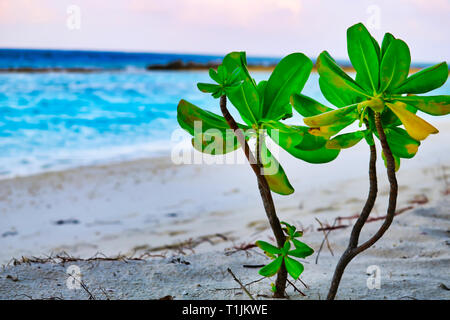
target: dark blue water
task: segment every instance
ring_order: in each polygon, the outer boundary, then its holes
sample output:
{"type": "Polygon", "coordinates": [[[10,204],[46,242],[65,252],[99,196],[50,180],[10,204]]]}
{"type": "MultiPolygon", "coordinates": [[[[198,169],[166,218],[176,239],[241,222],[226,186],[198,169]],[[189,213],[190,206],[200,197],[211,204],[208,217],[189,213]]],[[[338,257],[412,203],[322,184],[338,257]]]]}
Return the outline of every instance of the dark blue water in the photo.
{"type": "MultiPolygon", "coordinates": [[[[178,54],[154,53],[111,52],[103,51],[85,51],[63,50],[37,50],[15,49],[0,49],[0,68],[85,68],[108,69],[120,69],[133,68],[142,69],[149,65],[164,64],[178,60],[186,62],[207,63],[219,63],[223,57],[222,56],[206,55],[178,54]]],[[[280,58],[260,57],[248,57],[248,64],[267,65],[276,64],[280,58]]]]}

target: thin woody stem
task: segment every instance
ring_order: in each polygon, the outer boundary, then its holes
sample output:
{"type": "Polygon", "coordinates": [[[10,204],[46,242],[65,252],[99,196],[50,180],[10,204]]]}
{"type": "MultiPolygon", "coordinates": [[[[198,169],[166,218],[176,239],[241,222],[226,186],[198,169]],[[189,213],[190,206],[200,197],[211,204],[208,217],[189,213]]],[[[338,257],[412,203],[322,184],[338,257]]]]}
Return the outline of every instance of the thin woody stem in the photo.
{"type": "Polygon", "coordinates": [[[361,231],[371,212],[374,206],[377,195],[378,189],[376,167],[376,163],[377,157],[375,144],[370,146],[369,174],[369,184],[370,184],[368,197],[364,207],[361,213],[354,226],[351,234],[349,243],[349,247],[353,249],[357,247],[361,231]]]}
{"type": "Polygon", "coordinates": [[[381,121],[381,117],[379,112],[375,112],[375,122],[377,130],[383,151],[386,160],[387,174],[390,185],[390,190],[388,206],[386,218],[384,222],[380,228],[375,235],[357,248],[356,247],[357,254],[365,250],[371,246],[381,238],[390,226],[392,222],[395,215],[396,206],[398,191],[398,185],[396,177],[395,168],[395,160],[392,153],[387,140],[381,121]]]}
{"type": "MultiPolygon", "coordinates": [[[[283,247],[286,239],[277,216],[275,207],[270,189],[266,179],[262,173],[262,165],[260,159],[260,145],[261,141],[259,136],[259,132],[257,132],[257,160],[254,156],[250,149],[242,131],[238,126],[234,119],[229,112],[226,106],[227,101],[226,96],[221,96],[220,101],[220,105],[221,111],[225,119],[229,126],[234,132],[243,150],[245,155],[257,178],[259,190],[268,219],[279,248],[283,247]]],[[[287,276],[287,272],[283,262],[282,266],[278,272],[275,285],[276,289],[274,297],[283,299],[286,286],[287,276]]]]}
{"type": "Polygon", "coordinates": [[[335,269],[327,299],[330,300],[334,299],[336,294],[343,274],[346,267],[356,254],[354,250],[357,246],[360,233],[374,205],[377,193],[376,159],[376,148],[373,144],[370,148],[369,173],[369,183],[370,181],[369,193],[363,209],[358,219],[353,227],[349,243],[347,248],[342,255],[335,269]]]}
{"type": "Polygon", "coordinates": [[[381,122],[380,113],[375,112],[375,123],[382,149],[386,159],[387,174],[390,185],[389,203],[386,217],[384,222],[377,232],[368,240],[358,247],[359,235],[372,209],[375,202],[377,192],[376,163],[376,150],[374,145],[370,149],[371,153],[369,167],[370,188],[368,198],[360,216],[354,226],[351,235],[348,247],[340,259],[334,273],[327,299],[332,300],[335,298],[339,284],[345,269],[349,262],[357,255],[370,247],[382,237],[389,227],[393,220],[395,214],[396,202],[398,191],[398,187],[395,172],[395,161],[387,141],[385,133],[381,122]]]}

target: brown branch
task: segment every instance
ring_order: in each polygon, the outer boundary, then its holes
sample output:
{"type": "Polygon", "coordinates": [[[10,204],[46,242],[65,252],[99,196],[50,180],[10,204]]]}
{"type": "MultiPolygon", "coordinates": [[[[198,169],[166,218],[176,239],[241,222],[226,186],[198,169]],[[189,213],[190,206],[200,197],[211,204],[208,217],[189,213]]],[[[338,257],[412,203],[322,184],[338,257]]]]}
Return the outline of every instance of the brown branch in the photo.
{"type": "MultiPolygon", "coordinates": [[[[323,234],[324,232],[324,238],[326,241],[327,246],[329,250],[333,257],[334,255],[334,254],[328,239],[328,237],[329,231],[327,234],[324,230],[323,234]]],[[[322,223],[316,218],[316,219],[322,227],[323,227],[322,223]]],[[[334,224],[336,221],[335,219],[335,221],[334,224]]]]}
{"type": "Polygon", "coordinates": [[[300,278],[297,279],[306,287],[304,288],[309,288],[304,281],[300,280],[302,279],[300,278]]]}
{"type": "Polygon", "coordinates": [[[355,255],[355,248],[356,248],[361,230],[365,223],[374,205],[378,189],[377,185],[376,166],[376,149],[375,145],[371,145],[370,148],[369,173],[369,191],[367,199],[362,211],[352,230],[348,246],[342,255],[336,267],[327,298],[329,300],[333,300],[337,292],[338,287],[346,266],[352,260],[355,255]]]}
{"type": "Polygon", "coordinates": [[[395,215],[397,195],[398,195],[398,186],[395,171],[395,161],[385,135],[381,120],[381,116],[379,112],[375,112],[375,123],[379,138],[386,161],[387,174],[390,185],[390,190],[388,207],[386,216],[383,224],[371,238],[362,244],[358,246],[359,236],[362,228],[366,222],[375,202],[377,190],[376,171],[376,153],[375,146],[371,146],[371,154],[369,168],[370,189],[368,198],[361,214],[354,226],[351,235],[348,247],[339,261],[334,273],[327,299],[332,300],[335,298],[339,284],[345,269],[349,262],[357,255],[373,245],[383,236],[391,224],[395,215]]]}
{"type": "Polygon", "coordinates": [[[306,294],[305,294],[299,289],[289,280],[286,281],[294,288],[295,292],[296,291],[302,295],[302,296],[306,296],[306,294]]]}
{"type": "Polygon", "coordinates": [[[243,291],[248,295],[251,300],[255,300],[251,294],[245,287],[242,283],[234,274],[230,268],[227,268],[227,270],[231,275],[235,281],[239,284],[243,291]]]}
{"type": "MultiPolygon", "coordinates": [[[[343,225],[333,226],[335,225],[330,226],[326,226],[322,228],[318,228],[315,230],[320,231],[331,231],[339,229],[344,229],[351,226],[351,224],[347,225],[343,225]]],[[[370,217],[366,220],[366,224],[372,222],[386,219],[387,215],[382,215],[384,216],[374,217],[370,217]]],[[[395,216],[399,215],[407,211],[415,208],[416,207],[411,205],[411,206],[404,207],[400,209],[395,212],[395,216]]],[[[356,219],[352,216],[350,217],[343,217],[346,219],[350,218],[352,219],[356,219]]],[[[341,219],[343,218],[339,217],[335,219],[341,219]]]]}
{"type": "Polygon", "coordinates": [[[243,268],[261,268],[265,266],[265,264],[251,265],[245,264],[244,263],[243,268]]]}
{"type": "Polygon", "coordinates": [[[321,228],[317,228],[317,231],[331,231],[339,229],[343,229],[348,227],[351,225],[337,225],[339,226],[331,225],[333,226],[329,226],[321,228]]]}
{"type": "Polygon", "coordinates": [[[254,248],[257,247],[255,243],[241,243],[240,245],[236,245],[231,248],[224,249],[226,250],[225,255],[228,256],[240,251],[245,251],[247,255],[248,251],[249,250],[254,248]],[[228,250],[230,251],[227,251],[228,250]]]}
{"type": "MultiPolygon", "coordinates": [[[[233,130],[242,148],[247,159],[257,178],[258,186],[269,223],[276,239],[278,247],[282,248],[286,239],[277,216],[270,188],[266,179],[261,172],[262,167],[259,155],[260,147],[259,132],[257,132],[258,141],[257,148],[257,157],[256,161],[241,130],[229,112],[226,106],[227,99],[226,96],[221,96],[220,101],[220,107],[223,115],[230,128],[233,130]]],[[[286,286],[287,273],[284,262],[278,272],[276,282],[276,291],[274,295],[275,298],[283,298],[286,286]]]]}
{"type": "Polygon", "coordinates": [[[381,121],[381,117],[380,113],[376,112],[375,115],[375,122],[383,152],[385,156],[386,160],[387,174],[390,185],[390,189],[388,206],[386,218],[384,222],[375,235],[357,248],[356,249],[356,254],[358,254],[371,246],[381,238],[387,230],[391,224],[395,215],[398,191],[398,185],[396,177],[395,168],[395,161],[388,143],[381,121]]]}
{"type": "Polygon", "coordinates": [[[82,280],[78,279],[72,275],[70,274],[68,275],[74,279],[74,280],[78,282],[85,292],[88,294],[89,300],[96,300],[95,296],[91,293],[86,284],[82,280]]]}
{"type": "MultiPolygon", "coordinates": [[[[328,236],[333,229],[330,229],[326,232],[325,228],[321,222],[316,217],[316,219],[319,223],[321,227],[320,229],[322,230],[324,234],[324,238],[317,253],[315,264],[318,264],[318,260],[324,244],[326,241],[327,243],[328,248],[333,257],[334,255],[328,240],[328,236]]],[[[337,219],[336,218],[333,224],[330,228],[334,228],[335,225],[337,221],[337,219]]]]}

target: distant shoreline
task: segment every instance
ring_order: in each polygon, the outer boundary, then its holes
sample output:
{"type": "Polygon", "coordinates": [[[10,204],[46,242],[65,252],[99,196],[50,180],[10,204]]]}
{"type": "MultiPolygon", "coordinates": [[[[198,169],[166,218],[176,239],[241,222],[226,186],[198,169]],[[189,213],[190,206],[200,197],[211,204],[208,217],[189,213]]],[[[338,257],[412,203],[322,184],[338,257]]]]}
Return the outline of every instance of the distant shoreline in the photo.
{"type": "MultiPolygon", "coordinates": [[[[66,68],[56,67],[44,68],[22,67],[16,68],[0,68],[0,74],[15,73],[28,73],[32,74],[37,73],[91,73],[114,72],[123,72],[128,71],[131,69],[115,68],[82,68],[72,67],[66,68]]],[[[180,65],[172,63],[160,65],[150,65],[144,68],[137,68],[132,70],[149,71],[199,71],[208,70],[211,68],[217,69],[218,64],[213,64],[184,63],[180,65]]],[[[274,71],[275,65],[248,65],[248,70],[256,72],[269,72],[274,71]]],[[[351,66],[340,66],[346,72],[355,72],[355,69],[351,66]]],[[[419,71],[424,68],[411,66],[410,73],[414,73],[419,71]]],[[[317,73],[317,68],[314,66],[312,71],[317,73]]]]}
{"type": "MultiPolygon", "coordinates": [[[[0,49],[0,73],[89,73],[112,72],[145,72],[145,70],[154,71],[199,71],[217,67],[223,59],[223,55],[167,53],[143,53],[95,51],[63,50],[55,50],[7,49],[0,49]]],[[[282,57],[247,56],[248,68],[253,71],[271,72],[282,57]]],[[[411,72],[434,65],[437,62],[427,62],[413,61],[411,72]]],[[[348,59],[337,59],[337,63],[347,72],[354,72],[351,63],[348,59]]],[[[311,57],[314,64],[316,59],[311,57]]]]}

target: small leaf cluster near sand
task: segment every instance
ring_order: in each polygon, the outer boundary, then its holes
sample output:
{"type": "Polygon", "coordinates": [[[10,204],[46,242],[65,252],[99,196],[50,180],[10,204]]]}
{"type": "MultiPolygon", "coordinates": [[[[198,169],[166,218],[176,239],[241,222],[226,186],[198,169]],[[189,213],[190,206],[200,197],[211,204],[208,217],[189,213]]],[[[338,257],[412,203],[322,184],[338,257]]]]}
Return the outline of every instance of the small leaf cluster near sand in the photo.
{"type": "Polygon", "coordinates": [[[198,83],[198,89],[220,100],[221,116],[202,109],[182,99],[178,106],[178,121],[181,127],[193,135],[192,144],[196,150],[212,155],[222,155],[241,148],[256,177],[258,187],[267,217],[275,238],[275,245],[261,240],[255,243],[273,261],[258,271],[265,277],[277,276],[272,288],[275,297],[284,298],[288,274],[297,281],[305,268],[296,258],[304,259],[314,252],[308,245],[298,240],[302,233],[293,225],[279,221],[272,196],[272,191],[281,195],[291,195],[295,192],[284,170],[274,154],[267,146],[266,140],[270,139],[297,159],[316,164],[330,162],[337,158],[341,150],[352,147],[364,139],[369,147],[369,190],[366,202],[353,227],[348,245],[337,265],[328,294],[328,299],[335,298],[344,270],[353,258],[376,243],[390,227],[396,212],[398,189],[396,173],[400,167],[400,159],[415,157],[421,142],[431,134],[439,133],[437,129],[417,115],[418,111],[437,116],[447,115],[450,111],[450,95],[419,96],[443,85],[448,78],[448,65],[444,62],[409,75],[411,60],[409,46],[389,33],[384,36],[381,46],[362,24],[358,23],[347,30],[347,45],[349,58],[356,72],[355,79],[345,73],[327,51],[322,52],[316,61],[321,92],[333,107],[327,106],[301,93],[313,66],[313,62],[302,53],[293,53],[283,58],[274,69],[268,80],[256,82],[248,71],[245,52],[233,52],[225,56],[217,70],[210,69],[209,74],[214,83],[198,83]],[[367,240],[359,245],[360,233],[374,207],[378,189],[376,170],[377,152],[374,136],[379,140],[390,186],[387,212],[381,227],[367,240]],[[283,121],[293,116],[293,109],[303,116],[306,126],[287,124],[283,121]],[[228,100],[237,111],[243,123],[238,123],[228,110],[228,100]],[[358,122],[360,130],[348,133],[340,133],[354,122],[358,122]],[[254,149],[249,148],[251,143],[255,144],[254,149]]]}

